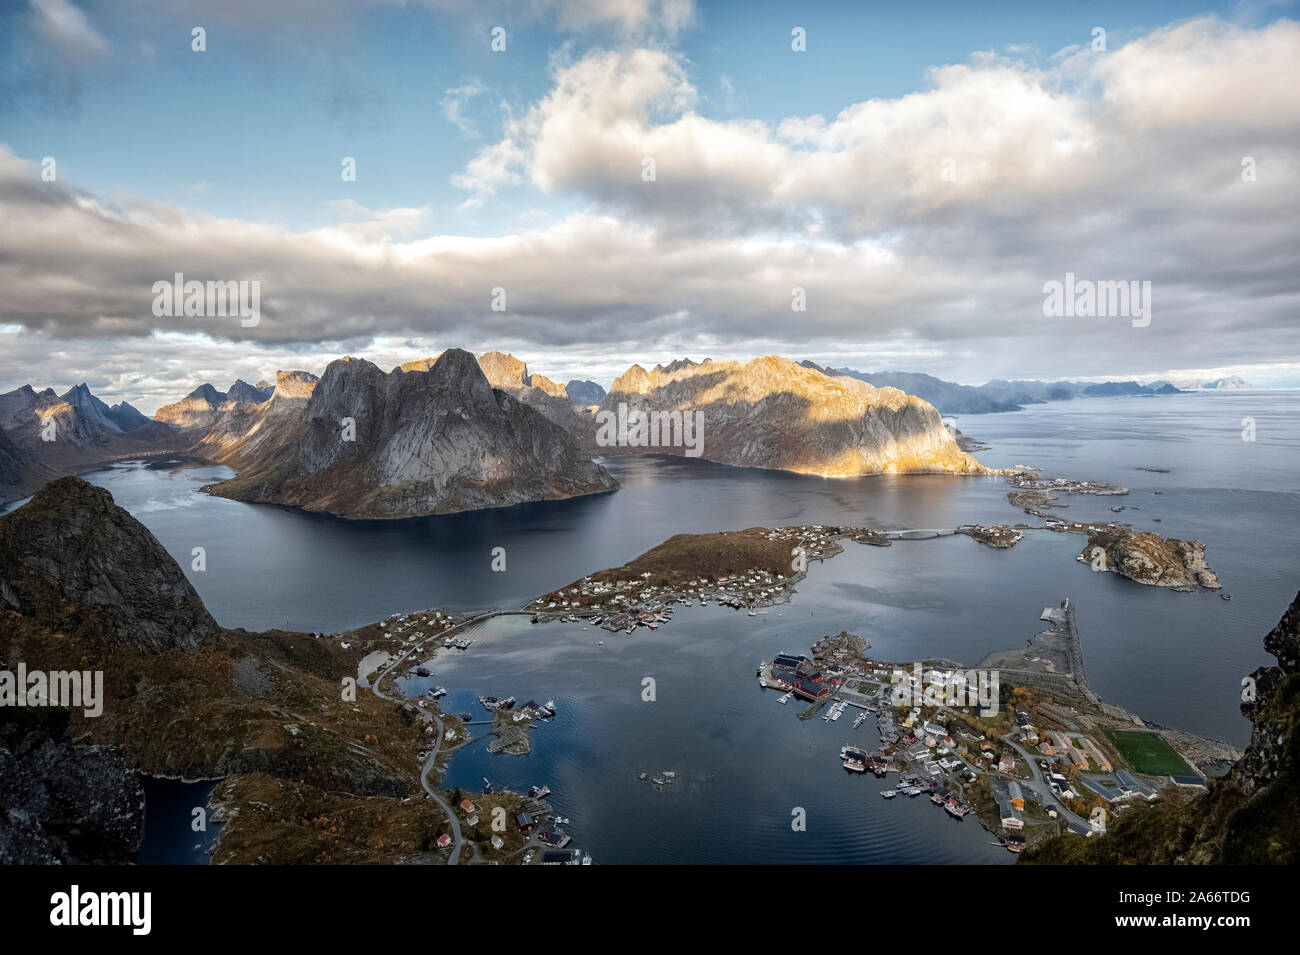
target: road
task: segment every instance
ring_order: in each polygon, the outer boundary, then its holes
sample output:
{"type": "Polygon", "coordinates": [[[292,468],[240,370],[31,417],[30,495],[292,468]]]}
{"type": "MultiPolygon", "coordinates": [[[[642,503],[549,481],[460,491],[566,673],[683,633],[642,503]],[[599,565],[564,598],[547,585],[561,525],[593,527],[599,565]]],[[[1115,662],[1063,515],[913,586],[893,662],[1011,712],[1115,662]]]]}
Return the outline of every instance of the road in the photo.
{"type": "MultiPolygon", "coordinates": [[[[435,743],[421,770],[420,783],[427,794],[443,811],[447,817],[453,841],[451,854],[448,859],[447,865],[457,865],[465,841],[454,808],[443,799],[428,780],[428,775],[435,765],[443,744],[445,728],[440,715],[425,713],[437,726],[435,743]]],[[[501,611],[490,611],[467,619],[423,640],[417,642],[392,659],[384,672],[376,678],[371,688],[376,696],[387,701],[400,704],[406,700],[383,693],[381,688],[384,680],[399,670],[397,665],[422,648],[427,641],[436,637],[440,639],[459,629],[498,615],[501,611]]],[[[477,848],[471,845],[471,862],[477,854],[477,848]]]]}
{"type": "Polygon", "coordinates": [[[1042,803],[1055,808],[1072,828],[1079,832],[1091,832],[1091,824],[1075,814],[1067,808],[1057,799],[1050,786],[1043,777],[1037,761],[1039,757],[1035,757],[1013,741],[1012,734],[1002,737],[1003,742],[1022,756],[1032,771],[1035,785],[1031,787],[1039,796],[1042,803]]]}

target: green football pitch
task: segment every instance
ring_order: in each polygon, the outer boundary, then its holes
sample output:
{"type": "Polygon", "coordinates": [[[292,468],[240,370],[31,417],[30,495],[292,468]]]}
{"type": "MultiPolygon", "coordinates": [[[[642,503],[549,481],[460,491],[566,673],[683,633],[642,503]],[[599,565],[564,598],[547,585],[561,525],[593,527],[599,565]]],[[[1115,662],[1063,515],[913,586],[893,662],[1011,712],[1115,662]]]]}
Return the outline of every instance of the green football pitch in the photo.
{"type": "Polygon", "coordinates": [[[1106,730],[1106,735],[1136,772],[1146,775],[1156,776],[1193,774],[1193,770],[1162,736],[1148,731],[1106,730]]]}

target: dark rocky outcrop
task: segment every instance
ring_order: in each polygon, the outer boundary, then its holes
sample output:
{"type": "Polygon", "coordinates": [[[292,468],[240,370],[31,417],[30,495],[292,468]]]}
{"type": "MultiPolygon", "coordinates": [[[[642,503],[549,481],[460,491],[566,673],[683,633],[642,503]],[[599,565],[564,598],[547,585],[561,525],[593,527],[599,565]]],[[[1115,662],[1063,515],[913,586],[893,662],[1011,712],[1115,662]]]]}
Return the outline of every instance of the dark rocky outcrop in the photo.
{"type": "Polygon", "coordinates": [[[145,651],[195,647],[218,627],[174,560],[146,528],[115,504],[108,492],[72,476],[50,482],[24,506],[0,519],[0,608],[59,621],[69,627],[112,640],[126,641],[145,651]]]}
{"type": "Polygon", "coordinates": [[[449,348],[425,372],[416,367],[387,374],[368,361],[346,358],[331,363],[307,400],[297,432],[267,455],[243,455],[238,477],[208,488],[211,493],[244,501],[282,504],[354,518],[399,518],[570,497],[615,489],[613,478],[581,452],[569,434],[538,411],[491,387],[471,353],[449,348]]]}
{"type": "Polygon", "coordinates": [[[113,747],[70,743],[67,711],[56,708],[7,708],[0,709],[0,864],[55,864],[126,863],[133,862],[143,840],[145,798],[139,779],[113,747]]]}

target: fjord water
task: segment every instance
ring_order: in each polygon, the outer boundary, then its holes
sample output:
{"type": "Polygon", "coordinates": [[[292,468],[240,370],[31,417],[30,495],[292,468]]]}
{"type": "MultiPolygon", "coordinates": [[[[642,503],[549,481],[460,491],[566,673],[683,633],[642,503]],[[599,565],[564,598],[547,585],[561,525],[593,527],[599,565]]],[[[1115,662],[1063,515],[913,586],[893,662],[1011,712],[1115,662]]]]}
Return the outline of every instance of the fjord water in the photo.
{"type": "MultiPolygon", "coordinates": [[[[1261,642],[1300,587],[1300,476],[1300,393],[1245,391],[1143,398],[1076,399],[1004,414],[957,417],[962,430],[990,446],[976,455],[987,465],[1041,465],[1049,475],[1110,481],[1133,489],[1129,497],[1065,497],[1065,517],[1124,522],[1168,536],[1201,539],[1231,601],[1210,593],[1180,594],[1140,585],[1075,562],[1084,538],[1035,530],[1012,550],[994,551],[964,537],[905,542],[884,549],[848,544],[844,555],[812,568],[792,603],[755,618],[716,607],[680,609],[671,624],[629,637],[574,625],[529,626],[525,618],[502,618],[476,628],[472,650],[436,659],[434,682],[449,686],[448,712],[482,712],[472,701],[479,693],[558,701],[560,715],[534,731],[530,757],[489,757],[478,743],[454,757],[445,782],[451,786],[548,784],[578,843],[604,862],[669,861],[1009,862],[972,819],[957,824],[925,799],[880,799],[884,781],[845,775],[835,756],[846,741],[874,747],[875,728],[797,720],[798,705],[780,706],[757,687],[753,667],[779,649],[804,650],[821,635],[847,629],[867,637],[877,657],[907,662],[941,656],[972,665],[991,649],[1019,646],[1037,630],[1039,611],[1068,595],[1076,602],[1089,680],[1099,695],[1150,720],[1244,745],[1250,728],[1239,712],[1241,678],[1272,661],[1261,642]],[[656,791],[636,774],[677,771],[682,791],[656,791]],[[657,680],[657,702],[642,702],[642,679],[657,680]],[[807,832],[790,830],[795,807],[808,812],[807,832]],[[1254,419],[1255,441],[1242,440],[1245,418],[1254,419]]],[[[88,476],[149,527],[181,564],[216,618],[226,626],[337,631],[399,612],[431,607],[512,607],[597,569],[619,565],[673,534],[797,523],[948,528],[964,522],[1037,522],[1007,504],[1001,479],[890,475],[835,481],[664,457],[606,461],[622,489],[599,497],[399,522],[355,522],[209,497],[197,489],[231,473],[225,468],[155,469],[131,462],[88,476]],[[494,547],[506,549],[507,571],[490,570],[494,547]],[[205,548],[207,570],[190,569],[194,547],[205,548]]]]}

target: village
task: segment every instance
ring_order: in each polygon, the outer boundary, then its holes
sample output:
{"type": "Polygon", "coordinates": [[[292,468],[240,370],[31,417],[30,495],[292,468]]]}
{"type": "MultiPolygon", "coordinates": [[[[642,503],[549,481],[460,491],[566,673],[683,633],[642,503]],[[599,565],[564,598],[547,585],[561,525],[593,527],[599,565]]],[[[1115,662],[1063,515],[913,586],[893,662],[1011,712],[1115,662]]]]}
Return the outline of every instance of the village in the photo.
{"type": "MultiPolygon", "coordinates": [[[[869,657],[870,642],[847,631],[821,638],[806,654],[780,653],[757,668],[761,685],[778,691],[778,703],[801,700],[800,718],[836,723],[852,708],[854,731],[872,720],[880,742],[874,747],[845,743],[837,754],[846,773],[898,776],[893,786],[879,792],[885,800],[926,795],[956,821],[972,813],[1011,853],[1066,832],[1088,837],[1105,831],[1108,818],[1141,801],[1179,797],[1204,786],[1204,779],[1155,732],[1124,729],[1142,722],[1097,701],[1086,687],[1070,601],[1042,613],[1053,626],[1037,635],[1026,650],[989,655],[1016,682],[975,706],[975,673],[947,660],[932,660],[913,670],[869,657]]],[[[883,533],[852,527],[797,525],[673,538],[625,566],[593,574],[529,603],[520,610],[457,616],[437,610],[400,615],[347,635],[365,654],[358,666],[358,684],[391,676],[428,677],[432,653],[465,651],[474,641],[458,634],[467,625],[503,613],[527,614],[533,622],[581,623],[628,635],[669,624],[677,607],[715,604],[757,615],[788,601],[810,562],[841,554],[844,538],[884,547],[900,532],[883,533]]],[[[513,829],[524,834],[527,848],[503,844],[513,860],[582,863],[583,854],[570,852],[564,825],[535,794],[529,804],[515,807],[513,829]]],[[[490,753],[527,754],[529,727],[555,717],[555,702],[516,704],[515,698],[480,697],[490,717],[490,753]]],[[[471,713],[445,723],[436,703],[447,690],[435,686],[400,704],[410,717],[427,721],[426,735],[441,734],[415,756],[428,765],[470,741],[471,713]]],[[[1020,536],[1018,528],[966,525],[957,529],[993,547],[1011,546],[1020,536]]],[[[674,788],[673,773],[642,774],[657,789],[674,788]]]]}
{"type": "Polygon", "coordinates": [[[777,691],[779,705],[796,699],[807,704],[798,717],[836,723],[853,708],[853,731],[873,719],[880,742],[878,746],[844,744],[837,754],[846,773],[897,776],[895,785],[879,792],[885,800],[924,795],[957,821],[972,812],[1003,847],[1016,854],[1030,844],[1070,832],[1085,838],[1105,832],[1108,818],[1132,805],[1153,801],[1167,794],[1176,799],[1205,786],[1204,780],[1155,732],[1119,728],[1094,736],[1063,723],[1064,714],[1078,712],[1035,689],[997,686],[992,700],[975,700],[976,672],[942,660],[907,667],[867,657],[867,640],[846,632],[818,640],[807,655],[784,652],[758,666],[760,686],[777,691]],[[1126,763],[1121,751],[1140,764],[1145,780],[1133,766],[1116,769],[1116,763],[1126,763]],[[1038,729],[1033,711],[1038,708],[1052,728],[1038,729]]]}
{"type": "Polygon", "coordinates": [[[776,528],[753,528],[748,531],[694,536],[712,538],[740,553],[745,569],[719,568],[716,563],[707,570],[692,569],[694,554],[681,554],[680,566],[665,566],[664,555],[670,564],[674,557],[655,553],[678,538],[673,539],[622,568],[598,573],[534,600],[525,607],[535,623],[559,620],[566,622],[586,621],[613,633],[633,634],[638,628],[654,630],[671,619],[675,605],[726,606],[756,616],[772,605],[788,603],[795,585],[806,576],[807,562],[826,560],[843,552],[843,538],[878,546],[891,546],[884,534],[867,528],[814,525],[796,525],[776,528]],[[773,546],[753,548],[755,536],[773,546]],[[639,564],[653,565],[654,569],[639,570],[639,564]]]}

